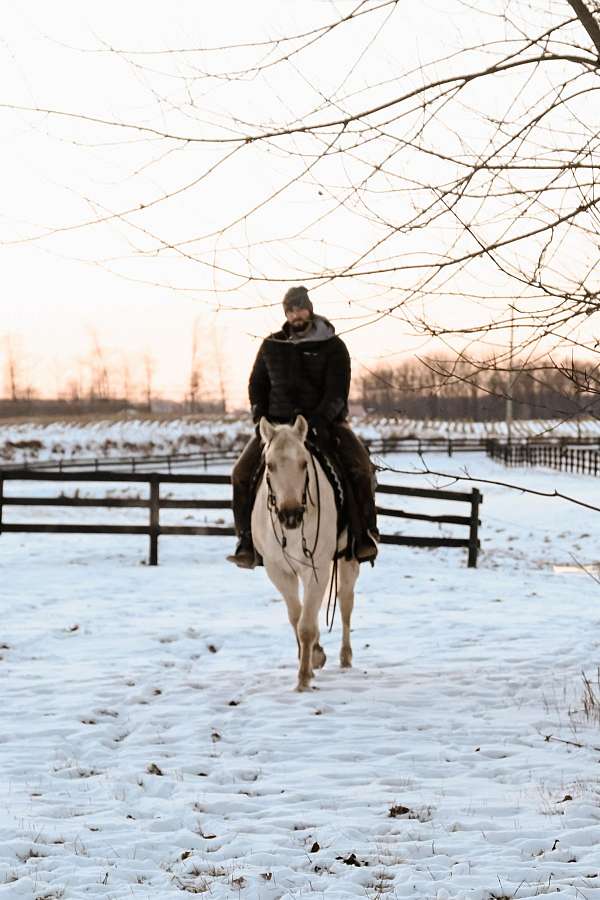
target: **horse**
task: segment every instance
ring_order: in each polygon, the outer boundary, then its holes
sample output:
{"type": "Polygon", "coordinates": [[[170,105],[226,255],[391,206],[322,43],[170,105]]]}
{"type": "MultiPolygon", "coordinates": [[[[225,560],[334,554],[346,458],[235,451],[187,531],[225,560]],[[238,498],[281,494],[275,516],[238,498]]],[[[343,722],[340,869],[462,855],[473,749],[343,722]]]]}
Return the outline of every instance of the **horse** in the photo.
{"type": "Polygon", "coordinates": [[[258,488],[252,512],[251,527],[255,547],[262,557],[268,577],[281,594],[287,606],[288,617],[297,641],[299,665],[296,691],[304,691],[310,688],[315,669],[323,668],[327,656],[319,642],[319,613],[325,593],[335,586],[342,619],[341,668],[349,668],[352,663],[350,624],[354,601],[354,588],[359,572],[358,561],[343,556],[348,536],[345,529],[338,537],[337,514],[334,492],[319,462],[305,445],[308,429],[307,421],[300,414],[292,425],[272,425],[264,416],[260,421],[259,428],[264,447],[265,470],[258,488]],[[335,579],[332,570],[334,563],[338,567],[335,579]],[[339,551],[341,556],[333,563],[339,551]],[[303,589],[300,600],[300,583],[303,589]]]}

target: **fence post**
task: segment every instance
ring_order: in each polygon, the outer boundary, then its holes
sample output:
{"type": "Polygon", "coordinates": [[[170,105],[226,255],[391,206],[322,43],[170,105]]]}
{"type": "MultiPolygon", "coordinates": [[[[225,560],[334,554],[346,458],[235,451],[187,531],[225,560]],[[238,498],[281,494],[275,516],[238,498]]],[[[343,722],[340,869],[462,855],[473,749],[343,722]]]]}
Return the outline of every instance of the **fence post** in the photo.
{"type": "Polygon", "coordinates": [[[160,480],[159,475],[153,474],[150,477],[150,521],[149,526],[150,546],[149,565],[154,566],[158,565],[158,548],[159,526],[159,502],[160,480]]]}
{"type": "Polygon", "coordinates": [[[482,501],[481,495],[478,489],[473,488],[471,492],[472,496],[471,505],[471,516],[469,538],[468,567],[474,569],[477,565],[477,559],[479,546],[478,537],[479,506],[482,501]]]}
{"type": "Polygon", "coordinates": [[[0,478],[0,535],[2,532],[2,524],[3,504],[3,491],[4,479],[0,478]]]}
{"type": "Polygon", "coordinates": [[[448,439],[448,457],[452,457],[453,455],[453,450],[452,439],[448,439]]]}

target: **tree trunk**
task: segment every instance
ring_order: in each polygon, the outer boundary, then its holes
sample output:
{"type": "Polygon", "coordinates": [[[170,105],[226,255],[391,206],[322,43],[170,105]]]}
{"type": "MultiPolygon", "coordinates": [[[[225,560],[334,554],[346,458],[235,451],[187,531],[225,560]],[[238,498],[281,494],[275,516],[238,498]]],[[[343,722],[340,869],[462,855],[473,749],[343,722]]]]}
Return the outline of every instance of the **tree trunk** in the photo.
{"type": "Polygon", "coordinates": [[[600,56],[600,23],[593,13],[582,0],[567,0],[594,44],[599,56],[600,56]]]}

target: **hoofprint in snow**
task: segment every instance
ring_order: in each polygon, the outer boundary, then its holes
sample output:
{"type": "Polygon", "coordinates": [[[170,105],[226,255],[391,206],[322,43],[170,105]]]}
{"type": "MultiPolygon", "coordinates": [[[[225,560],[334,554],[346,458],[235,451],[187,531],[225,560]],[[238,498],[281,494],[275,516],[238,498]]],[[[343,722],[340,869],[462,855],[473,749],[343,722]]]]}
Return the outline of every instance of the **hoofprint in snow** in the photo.
{"type": "MultiPolygon", "coordinates": [[[[192,454],[212,450],[241,450],[252,432],[253,426],[249,417],[232,416],[205,418],[191,416],[168,420],[158,418],[138,419],[125,416],[113,420],[82,423],[72,422],[30,423],[0,425],[0,463],[18,463],[48,460],[63,461],[89,457],[104,459],[127,456],[136,457],[175,454],[192,454]]],[[[364,417],[353,422],[356,431],[366,439],[389,438],[409,438],[420,439],[439,438],[457,440],[464,438],[506,438],[506,424],[502,422],[474,422],[364,417]]],[[[580,437],[600,439],[600,423],[595,419],[585,419],[578,422],[555,420],[517,420],[512,425],[513,440],[535,437],[573,439],[580,437]]]]}
{"type": "MultiPolygon", "coordinates": [[[[309,693],[295,694],[296,647],[283,605],[262,570],[242,571],[222,561],[230,542],[220,538],[162,538],[160,567],[147,568],[145,537],[4,534],[0,538],[2,728],[0,734],[0,898],[179,898],[195,893],[212,898],[451,898],[532,897],[554,892],[570,898],[600,898],[600,726],[584,716],[582,670],[595,679],[599,655],[600,587],[587,574],[554,574],[553,565],[598,561],[598,512],[484,485],[482,552],[477,570],[466,569],[463,549],[421,550],[383,546],[375,569],[360,572],[353,623],[354,669],[337,668],[340,626],[321,637],[330,660],[309,693]]],[[[599,480],[554,472],[506,471],[481,455],[444,460],[445,467],[572,494],[600,507],[599,480]]],[[[11,509],[5,515],[48,519],[82,511],[11,509]]],[[[415,475],[402,477],[403,483],[425,483],[415,475]]],[[[397,465],[411,468],[405,455],[397,465]]]]}

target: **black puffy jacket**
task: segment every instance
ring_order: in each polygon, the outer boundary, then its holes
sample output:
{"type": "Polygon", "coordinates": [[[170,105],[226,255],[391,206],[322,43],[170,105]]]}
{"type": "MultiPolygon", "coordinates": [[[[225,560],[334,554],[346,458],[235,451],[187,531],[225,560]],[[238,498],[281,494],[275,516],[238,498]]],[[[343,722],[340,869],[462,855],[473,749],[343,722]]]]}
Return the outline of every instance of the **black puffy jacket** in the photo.
{"type": "Polygon", "coordinates": [[[335,335],[335,329],[327,319],[315,315],[313,328],[306,338],[291,340],[288,322],[279,331],[266,338],[259,349],[249,380],[249,395],[253,418],[256,423],[263,415],[275,423],[292,422],[299,412],[308,419],[321,418],[330,423],[347,417],[351,370],[348,351],[343,341],[335,335]]]}

